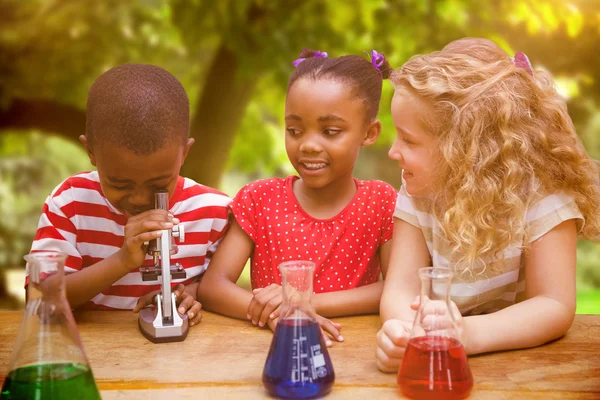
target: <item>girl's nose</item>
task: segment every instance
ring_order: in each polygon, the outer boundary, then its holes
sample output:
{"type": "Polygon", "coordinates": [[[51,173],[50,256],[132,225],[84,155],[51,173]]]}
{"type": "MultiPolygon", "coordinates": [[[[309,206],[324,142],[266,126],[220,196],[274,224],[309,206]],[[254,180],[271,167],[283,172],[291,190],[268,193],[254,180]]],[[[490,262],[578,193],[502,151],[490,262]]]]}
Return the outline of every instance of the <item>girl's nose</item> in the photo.
{"type": "Polygon", "coordinates": [[[401,161],[402,159],[402,154],[398,144],[398,140],[395,140],[393,144],[388,153],[389,158],[393,160],[401,161]]]}
{"type": "Polygon", "coordinates": [[[301,152],[306,153],[317,153],[322,151],[322,147],[318,139],[318,135],[308,134],[303,138],[299,148],[301,152]]]}

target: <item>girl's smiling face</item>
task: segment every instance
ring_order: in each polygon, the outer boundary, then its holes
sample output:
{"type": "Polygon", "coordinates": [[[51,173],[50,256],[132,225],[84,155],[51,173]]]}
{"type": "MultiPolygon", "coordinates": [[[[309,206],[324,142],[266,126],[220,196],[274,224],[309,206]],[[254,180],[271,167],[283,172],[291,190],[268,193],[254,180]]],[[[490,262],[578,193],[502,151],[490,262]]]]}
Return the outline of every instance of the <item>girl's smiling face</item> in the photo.
{"type": "Polygon", "coordinates": [[[438,145],[434,136],[428,130],[423,121],[433,113],[430,106],[413,94],[402,88],[397,88],[392,100],[391,111],[394,124],[397,132],[397,136],[388,154],[391,159],[398,161],[400,167],[403,171],[403,178],[408,194],[417,197],[428,197],[433,193],[436,176],[436,162],[440,160],[438,145]]]}
{"type": "Polygon", "coordinates": [[[375,142],[380,132],[380,121],[366,122],[364,101],[356,97],[347,85],[333,80],[317,80],[302,78],[294,83],[290,88],[286,99],[285,112],[286,136],[285,141],[287,154],[292,164],[306,185],[314,189],[334,186],[346,181],[352,181],[352,172],[360,149],[375,142]]]}

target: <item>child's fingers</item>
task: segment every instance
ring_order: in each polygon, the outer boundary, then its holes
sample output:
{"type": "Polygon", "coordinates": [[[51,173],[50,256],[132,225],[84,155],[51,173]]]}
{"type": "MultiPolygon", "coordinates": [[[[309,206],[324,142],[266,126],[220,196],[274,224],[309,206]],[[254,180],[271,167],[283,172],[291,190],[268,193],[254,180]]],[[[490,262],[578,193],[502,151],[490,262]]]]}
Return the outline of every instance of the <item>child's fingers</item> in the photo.
{"type": "Polygon", "coordinates": [[[133,310],[134,313],[138,313],[140,310],[148,305],[154,304],[154,299],[156,295],[159,292],[156,291],[149,293],[139,298],[133,310]]]}
{"type": "Polygon", "coordinates": [[[322,328],[321,331],[321,335],[326,346],[327,347],[332,347],[333,343],[332,342],[328,336],[322,328]]]}
{"type": "Polygon", "coordinates": [[[404,354],[405,350],[405,346],[399,346],[393,343],[391,339],[385,333],[382,328],[377,335],[377,345],[380,350],[389,358],[402,358],[404,354]]]}
{"type": "MultiPolygon", "coordinates": [[[[270,285],[262,290],[253,297],[249,305],[248,312],[248,316],[254,325],[258,324],[260,321],[260,317],[266,305],[274,298],[281,295],[281,289],[274,288],[270,285]]],[[[272,311],[278,304],[275,304],[271,309],[272,311]]],[[[264,326],[266,320],[262,322],[264,326]]]]}
{"type": "Polygon", "coordinates": [[[189,319],[190,325],[191,326],[193,326],[199,323],[202,318],[201,309],[201,303],[200,303],[196,301],[194,303],[188,311],[187,314],[189,319]]]}
{"type": "Polygon", "coordinates": [[[319,322],[322,329],[329,333],[334,339],[340,342],[341,342],[345,339],[343,337],[340,333],[338,329],[331,321],[325,318],[321,318],[319,322]]]}
{"type": "Polygon", "coordinates": [[[186,293],[185,290],[185,286],[181,283],[178,284],[172,288],[172,293],[175,294],[176,302],[178,305],[184,298],[186,293]]]}
{"type": "Polygon", "coordinates": [[[395,346],[406,347],[410,336],[410,329],[404,321],[396,319],[392,319],[385,322],[382,327],[381,330],[391,341],[395,346]]]}
{"type": "Polygon", "coordinates": [[[397,372],[399,368],[402,358],[395,358],[389,357],[379,346],[376,351],[376,361],[377,367],[380,371],[388,373],[397,372]]]}
{"type": "Polygon", "coordinates": [[[258,325],[262,327],[265,325],[274,311],[275,310],[280,307],[283,299],[281,293],[278,293],[266,303],[259,317],[258,325]]]}
{"type": "Polygon", "coordinates": [[[416,296],[412,303],[411,302],[410,308],[414,310],[418,310],[420,303],[420,296],[416,296]]]}
{"type": "Polygon", "coordinates": [[[182,315],[186,313],[193,305],[196,300],[191,296],[188,293],[180,303],[178,307],[178,313],[182,315]]]}
{"type": "Polygon", "coordinates": [[[134,313],[138,313],[142,308],[144,308],[147,302],[146,298],[145,297],[147,296],[143,296],[139,298],[133,310],[134,313]]]}
{"type": "Polygon", "coordinates": [[[135,248],[139,248],[146,242],[148,242],[161,236],[162,234],[162,230],[156,230],[158,231],[146,232],[145,232],[133,237],[130,242],[131,246],[135,248]]]}
{"type": "Polygon", "coordinates": [[[269,318],[274,319],[279,318],[281,310],[281,305],[280,305],[270,314],[269,318]]]}

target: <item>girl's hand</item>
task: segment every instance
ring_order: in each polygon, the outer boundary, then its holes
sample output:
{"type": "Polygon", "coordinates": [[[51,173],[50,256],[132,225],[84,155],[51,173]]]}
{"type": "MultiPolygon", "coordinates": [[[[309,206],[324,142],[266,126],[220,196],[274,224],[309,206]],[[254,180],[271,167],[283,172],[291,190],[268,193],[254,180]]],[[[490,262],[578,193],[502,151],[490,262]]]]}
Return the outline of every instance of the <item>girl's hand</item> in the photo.
{"type": "MultiPolygon", "coordinates": [[[[425,297],[423,306],[421,310],[420,321],[422,331],[416,333],[417,335],[438,336],[454,337],[460,341],[466,349],[468,340],[464,326],[464,320],[458,308],[454,302],[450,301],[450,309],[447,307],[445,302],[441,300],[431,300],[425,297]]],[[[411,305],[412,310],[418,310],[420,301],[418,297],[411,305]]]]}
{"type": "Polygon", "coordinates": [[[248,307],[247,318],[255,325],[262,327],[266,325],[271,320],[276,319],[279,315],[279,310],[283,300],[282,289],[280,285],[272,284],[264,288],[258,288],[253,290],[253,297],[248,307]]]}
{"type": "Polygon", "coordinates": [[[345,341],[340,332],[342,325],[338,323],[332,321],[319,315],[316,315],[317,322],[318,322],[321,329],[321,333],[324,341],[327,347],[332,347],[333,344],[329,337],[326,333],[329,333],[333,339],[339,342],[345,341]]]}
{"type": "MultiPolygon", "coordinates": [[[[321,330],[321,334],[324,341],[327,347],[332,347],[333,344],[326,332],[330,334],[336,341],[342,342],[345,339],[341,336],[340,332],[342,325],[329,320],[323,317],[317,315],[316,318],[321,330]]],[[[275,332],[279,318],[277,317],[267,321],[267,324],[272,331],[275,332]]]]}
{"type": "Polygon", "coordinates": [[[397,372],[405,352],[410,336],[411,330],[413,323],[408,321],[396,319],[390,319],[384,323],[377,335],[377,341],[376,360],[378,369],[384,372],[397,372]]]}
{"type": "MultiPolygon", "coordinates": [[[[193,326],[199,323],[202,318],[201,309],[202,308],[201,303],[197,301],[194,297],[185,291],[185,286],[182,284],[177,284],[173,289],[178,307],[178,313],[181,315],[187,314],[190,326],[193,326]]],[[[156,295],[161,291],[153,291],[139,298],[137,303],[133,310],[134,313],[137,313],[143,308],[147,306],[156,305],[156,295]]]]}

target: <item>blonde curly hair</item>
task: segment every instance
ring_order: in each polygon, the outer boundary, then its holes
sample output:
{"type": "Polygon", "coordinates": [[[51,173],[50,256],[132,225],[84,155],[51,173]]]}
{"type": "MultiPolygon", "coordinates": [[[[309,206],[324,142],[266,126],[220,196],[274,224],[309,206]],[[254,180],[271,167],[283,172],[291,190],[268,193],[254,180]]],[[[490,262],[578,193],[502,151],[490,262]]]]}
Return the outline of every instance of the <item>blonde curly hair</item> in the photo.
{"type": "Polygon", "coordinates": [[[465,38],[450,43],[440,51],[414,57],[393,73],[391,79],[397,90],[405,89],[430,106],[434,115],[427,115],[425,123],[438,142],[440,157],[432,211],[440,223],[443,234],[453,247],[453,253],[460,256],[460,262],[470,266],[476,265],[484,258],[502,258],[502,249],[514,242],[528,243],[524,214],[534,201],[542,196],[563,191],[574,199],[585,219],[585,224],[580,232],[584,237],[598,239],[600,235],[600,206],[599,168],[587,154],[576,133],[564,101],[555,89],[551,77],[543,71],[535,71],[534,76],[525,68],[515,65],[510,57],[494,43],[485,39],[465,38]]]}

